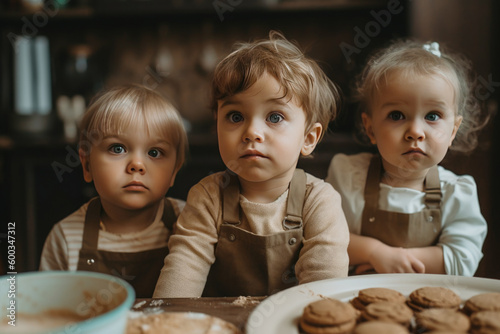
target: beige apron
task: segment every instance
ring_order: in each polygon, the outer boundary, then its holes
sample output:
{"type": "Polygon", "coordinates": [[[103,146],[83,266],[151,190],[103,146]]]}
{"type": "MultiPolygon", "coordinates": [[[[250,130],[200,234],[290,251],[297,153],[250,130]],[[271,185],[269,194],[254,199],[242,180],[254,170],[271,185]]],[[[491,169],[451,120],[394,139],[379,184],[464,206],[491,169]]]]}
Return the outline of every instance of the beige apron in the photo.
{"type": "MultiPolygon", "coordinates": [[[[96,198],[89,203],[85,219],[82,246],[79,255],[79,260],[77,270],[91,271],[108,274],[119,277],[126,280],[134,287],[137,298],[151,298],[153,294],[159,275],[164,263],[164,259],[168,252],[168,247],[165,247],[134,253],[102,251],[97,249],[98,243],[100,221],[101,205],[99,198],[96,198]]],[[[165,198],[164,203],[164,208],[162,220],[169,231],[172,231],[172,227],[177,218],[174,210],[169,200],[165,198]]]]}
{"type": "MultiPolygon", "coordinates": [[[[300,169],[296,169],[289,187],[286,215],[281,223],[284,231],[269,235],[258,235],[240,228],[239,183],[236,176],[231,175],[229,185],[223,190],[223,223],[220,228],[218,240],[215,251],[216,260],[212,266],[209,273],[203,296],[266,296],[298,284],[294,269],[302,244],[303,229],[302,218],[302,210],[304,202],[306,186],[306,173],[300,169]]],[[[270,225],[277,222],[269,222],[270,225]]]]}
{"type": "Polygon", "coordinates": [[[440,206],[442,196],[438,171],[437,166],[432,167],[427,174],[425,181],[425,209],[420,212],[409,214],[390,212],[378,209],[380,186],[380,181],[383,171],[382,163],[379,155],[377,155],[372,158],[368,172],[364,195],[365,199],[365,205],[362,217],[361,235],[372,237],[377,239],[390,246],[407,248],[414,247],[423,247],[435,245],[441,232],[441,210],[440,206]]]}

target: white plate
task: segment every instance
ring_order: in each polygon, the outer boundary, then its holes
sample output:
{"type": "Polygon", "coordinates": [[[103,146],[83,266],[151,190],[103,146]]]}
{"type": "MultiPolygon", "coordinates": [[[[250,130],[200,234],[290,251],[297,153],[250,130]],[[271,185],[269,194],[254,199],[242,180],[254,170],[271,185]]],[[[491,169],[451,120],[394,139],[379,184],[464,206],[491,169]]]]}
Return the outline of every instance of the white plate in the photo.
{"type": "Polygon", "coordinates": [[[322,297],[329,297],[338,299],[346,302],[357,296],[359,289],[375,287],[382,287],[394,289],[407,296],[415,289],[426,286],[436,286],[449,288],[459,295],[464,301],[476,294],[487,292],[500,292],[500,280],[446,275],[418,274],[373,274],[326,280],[309,283],[290,288],[270,296],[260,303],[249,316],[246,327],[246,334],[256,334],[299,333],[297,324],[305,306],[322,297]]]}

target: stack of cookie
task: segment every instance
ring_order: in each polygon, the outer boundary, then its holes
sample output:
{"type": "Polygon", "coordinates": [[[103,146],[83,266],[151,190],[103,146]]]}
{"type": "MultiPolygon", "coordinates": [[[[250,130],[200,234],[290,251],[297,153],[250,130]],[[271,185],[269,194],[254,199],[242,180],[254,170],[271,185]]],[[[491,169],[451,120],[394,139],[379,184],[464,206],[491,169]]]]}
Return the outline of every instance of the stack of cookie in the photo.
{"type": "MultiPolygon", "coordinates": [[[[394,323],[403,327],[408,331],[411,325],[411,321],[413,317],[413,312],[406,304],[406,297],[399,292],[388,288],[367,288],[359,291],[357,296],[350,301],[352,305],[361,312],[359,322],[371,322],[373,321],[394,323]]],[[[368,327],[366,324],[362,328],[368,327]]],[[[379,327],[382,325],[376,325],[379,327]]]]}
{"type": "Polygon", "coordinates": [[[423,287],[415,290],[409,295],[408,304],[412,309],[418,312],[426,309],[433,308],[444,308],[458,310],[460,306],[461,302],[461,298],[453,291],[447,288],[443,287],[423,287]]]}
{"type": "Polygon", "coordinates": [[[418,333],[437,331],[444,331],[456,333],[467,333],[470,327],[470,320],[466,315],[456,309],[444,308],[429,308],[415,313],[416,327],[418,333]]]}
{"type": "Polygon", "coordinates": [[[484,293],[473,296],[464,303],[463,311],[470,316],[471,326],[471,334],[481,334],[500,333],[500,293],[484,293]]]}
{"type": "Polygon", "coordinates": [[[303,314],[299,321],[299,325],[302,331],[309,334],[318,334],[327,333],[344,334],[351,333],[356,324],[358,316],[357,312],[350,304],[334,299],[330,299],[326,298],[309,304],[304,309],[303,314]]]}
{"type": "Polygon", "coordinates": [[[379,321],[395,323],[409,329],[411,325],[411,321],[413,317],[413,311],[407,306],[403,303],[389,302],[377,302],[371,304],[367,306],[361,314],[361,321],[379,321]]]}
{"type": "Polygon", "coordinates": [[[409,295],[408,304],[415,312],[416,329],[420,333],[436,331],[447,331],[457,333],[467,333],[470,327],[470,323],[469,318],[459,311],[461,302],[461,298],[452,290],[444,287],[423,287],[415,290],[409,295]]]}
{"type": "Polygon", "coordinates": [[[358,296],[351,300],[351,304],[357,309],[363,311],[367,305],[378,302],[385,302],[396,303],[401,304],[406,302],[406,297],[399,292],[391,289],[385,288],[378,288],[369,288],[363,289],[358,292],[358,296]]]}

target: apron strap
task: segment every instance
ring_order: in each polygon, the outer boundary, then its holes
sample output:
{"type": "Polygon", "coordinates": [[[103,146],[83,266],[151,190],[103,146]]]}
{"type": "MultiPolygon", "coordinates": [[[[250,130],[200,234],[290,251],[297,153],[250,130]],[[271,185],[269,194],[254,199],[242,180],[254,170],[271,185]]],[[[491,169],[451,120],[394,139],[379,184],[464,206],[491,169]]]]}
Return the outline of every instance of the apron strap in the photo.
{"type": "Polygon", "coordinates": [[[364,192],[365,206],[364,210],[368,213],[368,217],[372,217],[375,213],[378,208],[379,197],[380,187],[380,180],[382,169],[382,163],[381,159],[379,155],[374,155],[371,159],[367,175],[364,192]]]}
{"type": "Polygon", "coordinates": [[[239,210],[239,193],[240,195],[239,186],[239,182],[235,174],[227,171],[225,177],[229,179],[229,183],[223,190],[223,223],[228,223],[234,225],[240,225],[239,210]]]}
{"type": "Polygon", "coordinates": [[[442,196],[438,168],[437,166],[434,166],[429,169],[425,182],[425,203],[428,209],[439,209],[440,207],[442,196]]]}
{"type": "Polygon", "coordinates": [[[99,197],[92,199],[88,206],[86,214],[83,234],[82,241],[82,250],[97,250],[99,233],[99,227],[101,207],[101,203],[99,197]]]}
{"type": "Polygon", "coordinates": [[[284,230],[296,229],[301,228],[303,224],[302,213],[304,203],[306,188],[306,175],[303,169],[296,169],[293,176],[289,186],[289,194],[288,192],[286,215],[282,222],[284,230]]]}
{"type": "MultiPolygon", "coordinates": [[[[285,230],[301,228],[303,223],[302,218],[302,213],[306,189],[306,173],[301,169],[296,169],[289,186],[289,192],[287,200],[287,208],[286,215],[282,223],[285,230]]],[[[230,181],[227,187],[223,191],[223,222],[233,225],[240,225],[239,210],[240,210],[239,203],[239,183],[236,175],[225,171],[230,178],[230,181]]]]}
{"type": "Polygon", "coordinates": [[[163,211],[162,220],[165,226],[169,231],[173,231],[173,226],[177,219],[177,216],[174,209],[172,204],[169,199],[165,198],[164,201],[164,206],[163,211]]]}

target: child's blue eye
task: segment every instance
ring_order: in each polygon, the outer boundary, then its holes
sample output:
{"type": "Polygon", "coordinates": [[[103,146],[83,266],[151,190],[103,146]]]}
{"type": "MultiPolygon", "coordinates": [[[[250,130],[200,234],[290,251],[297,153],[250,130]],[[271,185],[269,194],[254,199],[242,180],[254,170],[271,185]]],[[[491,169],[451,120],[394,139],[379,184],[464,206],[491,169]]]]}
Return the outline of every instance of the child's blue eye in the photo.
{"type": "Polygon", "coordinates": [[[436,121],[440,119],[440,117],[437,113],[433,112],[430,113],[425,116],[426,120],[432,121],[436,121]]]}
{"type": "Polygon", "coordinates": [[[158,149],[151,149],[150,151],[149,149],[148,155],[154,158],[160,157],[161,153],[158,149]]]}
{"type": "Polygon", "coordinates": [[[125,153],[125,149],[122,145],[118,144],[115,144],[111,146],[109,150],[113,153],[117,154],[121,154],[125,153]]]}
{"type": "Polygon", "coordinates": [[[227,115],[227,117],[231,122],[236,123],[241,122],[243,120],[243,116],[238,112],[231,112],[231,113],[227,115]]]}
{"type": "Polygon", "coordinates": [[[404,119],[404,115],[399,111],[393,111],[389,113],[388,118],[389,118],[394,121],[398,121],[404,119]]]}
{"type": "Polygon", "coordinates": [[[268,121],[272,123],[278,123],[282,121],[284,119],[283,116],[277,113],[273,113],[268,117],[268,121]]]}

